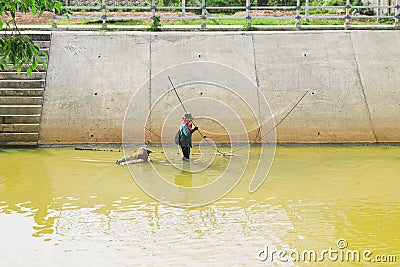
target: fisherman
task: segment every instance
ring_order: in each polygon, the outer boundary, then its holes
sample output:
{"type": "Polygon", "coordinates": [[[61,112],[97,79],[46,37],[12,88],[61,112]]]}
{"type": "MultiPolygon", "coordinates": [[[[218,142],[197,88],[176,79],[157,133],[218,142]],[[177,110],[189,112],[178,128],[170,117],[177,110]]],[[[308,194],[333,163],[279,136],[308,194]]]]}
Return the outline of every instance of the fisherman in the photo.
{"type": "Polygon", "coordinates": [[[192,133],[199,129],[198,128],[197,126],[193,128],[192,123],[193,118],[190,112],[186,112],[182,117],[182,121],[178,132],[179,137],[179,141],[178,144],[180,145],[183,155],[182,160],[187,161],[191,160],[190,159],[190,149],[192,146],[192,133]]]}

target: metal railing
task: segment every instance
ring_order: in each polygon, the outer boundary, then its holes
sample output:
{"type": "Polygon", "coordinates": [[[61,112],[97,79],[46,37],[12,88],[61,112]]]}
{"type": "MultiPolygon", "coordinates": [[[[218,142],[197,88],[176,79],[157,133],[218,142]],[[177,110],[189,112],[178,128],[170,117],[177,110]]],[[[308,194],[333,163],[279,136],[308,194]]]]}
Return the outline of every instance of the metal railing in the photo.
{"type": "Polygon", "coordinates": [[[97,11],[100,14],[96,16],[88,16],[83,12],[79,15],[66,14],[60,15],[53,13],[52,26],[57,28],[57,19],[64,19],[68,17],[71,19],[97,19],[102,21],[102,28],[107,28],[107,21],[120,19],[129,20],[147,20],[154,21],[157,15],[161,19],[169,19],[185,21],[192,20],[201,20],[201,28],[206,28],[208,20],[231,19],[241,19],[246,21],[244,27],[251,28],[255,19],[292,19],[296,28],[301,28],[302,21],[322,19],[333,20],[342,20],[344,28],[350,27],[351,21],[358,21],[375,19],[377,24],[382,19],[389,20],[393,20],[393,28],[399,29],[400,7],[399,0],[395,0],[395,5],[377,5],[355,6],[350,5],[350,0],[346,0],[346,6],[317,6],[309,5],[309,0],[306,0],[305,5],[301,5],[300,0],[297,0],[296,6],[252,6],[250,0],[246,0],[246,6],[206,6],[206,0],[196,0],[199,6],[186,6],[185,0],[182,0],[181,6],[157,6],[155,0],[151,0],[151,4],[145,4],[141,3],[133,5],[107,5],[110,1],[103,0],[94,2],[84,1],[92,5],[69,5],[69,1],[65,0],[65,7],[71,11],[97,11]],[[282,11],[284,14],[276,15],[252,15],[251,10],[274,11],[282,11]],[[141,12],[139,16],[120,16],[109,13],[116,10],[119,11],[141,12]],[[234,16],[226,13],[233,11],[245,11],[245,16],[234,16]],[[369,14],[352,14],[352,10],[369,10],[369,14]],[[324,15],[318,14],[311,14],[313,10],[326,10],[324,15]],[[163,15],[156,12],[170,11],[177,15],[163,15]],[[211,15],[210,11],[226,12],[215,16],[211,15]],[[337,10],[336,14],[326,13],[333,10],[337,10]]]}

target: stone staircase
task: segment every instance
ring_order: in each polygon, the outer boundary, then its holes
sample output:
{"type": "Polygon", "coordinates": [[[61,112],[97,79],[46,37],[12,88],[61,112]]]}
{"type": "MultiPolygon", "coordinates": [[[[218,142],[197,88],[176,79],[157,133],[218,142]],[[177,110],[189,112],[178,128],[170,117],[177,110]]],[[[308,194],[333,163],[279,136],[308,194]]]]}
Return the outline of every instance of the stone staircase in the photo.
{"type": "MultiPolygon", "coordinates": [[[[46,74],[46,70],[43,65],[39,64],[38,68],[38,72],[33,72],[28,77],[26,73],[26,67],[22,68],[22,72],[18,74],[11,65],[4,71],[0,71],[0,146],[4,147],[11,146],[38,146],[42,108],[46,74]]],[[[50,34],[30,34],[31,38],[41,51],[45,51],[49,56],[50,42],[50,34]]]]}

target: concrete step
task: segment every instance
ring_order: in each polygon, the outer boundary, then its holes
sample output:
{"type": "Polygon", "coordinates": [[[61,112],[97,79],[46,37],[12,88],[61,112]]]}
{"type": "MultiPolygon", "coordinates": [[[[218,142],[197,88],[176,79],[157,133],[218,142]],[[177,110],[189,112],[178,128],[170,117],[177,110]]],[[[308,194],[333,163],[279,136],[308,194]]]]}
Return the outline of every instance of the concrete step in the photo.
{"type": "MultiPolygon", "coordinates": [[[[29,36],[31,40],[35,42],[38,41],[50,41],[51,39],[51,32],[23,32],[22,30],[21,34],[25,34],[29,36]]],[[[5,30],[4,35],[10,35],[15,34],[20,32],[13,29],[10,29],[6,31],[5,30]]]]}
{"type": "Polygon", "coordinates": [[[39,134],[37,133],[0,133],[0,145],[5,145],[6,143],[13,142],[38,142],[39,134]]]}
{"type": "Polygon", "coordinates": [[[0,105],[39,105],[43,104],[43,97],[33,97],[27,96],[29,97],[21,96],[17,97],[13,96],[0,96],[0,105]]]}
{"type": "Polygon", "coordinates": [[[35,41],[33,42],[40,41],[50,41],[51,37],[51,33],[29,33],[28,35],[30,36],[31,40],[35,41]]]}
{"type": "Polygon", "coordinates": [[[41,49],[49,49],[50,47],[50,43],[51,45],[50,41],[45,41],[33,40],[33,43],[41,49]]]}
{"type": "Polygon", "coordinates": [[[42,88],[0,88],[0,96],[27,96],[25,97],[32,96],[43,96],[44,89],[42,88]]]}
{"type": "Polygon", "coordinates": [[[33,124],[40,123],[41,114],[27,115],[20,115],[10,114],[8,115],[0,115],[0,122],[4,124],[33,124]]]}
{"type": "MultiPolygon", "coordinates": [[[[32,72],[30,76],[27,76],[26,71],[29,66],[21,66],[21,73],[17,73],[16,68],[12,67],[8,59],[6,61],[8,64],[5,70],[0,72],[0,146],[12,147],[33,146],[37,146],[39,138],[40,125],[46,74],[46,70],[42,64],[38,64],[37,71],[32,72]]],[[[31,32],[29,35],[31,39],[38,48],[41,59],[48,63],[48,58],[44,54],[50,55],[50,45],[51,33],[31,32]]]]}
{"type": "Polygon", "coordinates": [[[39,79],[41,80],[0,80],[0,88],[44,88],[45,86],[45,80],[43,79],[39,79]]]}
{"type": "Polygon", "coordinates": [[[0,117],[3,115],[34,115],[41,114],[42,109],[42,105],[0,105],[0,117]]]}
{"type": "Polygon", "coordinates": [[[0,132],[7,133],[38,133],[40,129],[40,125],[38,123],[36,124],[0,124],[0,132]]]}
{"type": "Polygon", "coordinates": [[[1,146],[4,147],[33,147],[38,146],[38,142],[0,142],[0,148],[1,146]]]}
{"type": "MultiPolygon", "coordinates": [[[[48,58],[43,55],[41,55],[39,54],[40,59],[36,59],[38,60],[38,63],[42,63],[41,59],[42,61],[43,59],[46,63],[47,65],[48,63],[48,58]]],[[[6,62],[7,64],[11,64],[10,60],[8,59],[10,58],[6,58],[6,62]]]]}
{"type": "MultiPolygon", "coordinates": [[[[4,72],[16,72],[16,68],[15,68],[10,64],[8,64],[5,70],[1,71],[4,72]]],[[[42,64],[39,64],[37,67],[37,71],[41,72],[45,72],[46,70],[42,64]]],[[[22,66],[21,69],[22,72],[26,72],[26,71],[28,67],[29,66],[22,66]]]]}
{"type": "Polygon", "coordinates": [[[46,76],[46,72],[32,72],[30,76],[28,76],[26,72],[21,72],[21,73],[10,71],[6,71],[8,72],[0,72],[0,80],[13,80],[17,79],[26,80],[44,80],[46,76]]]}
{"type": "Polygon", "coordinates": [[[50,48],[40,48],[39,50],[39,54],[40,56],[44,56],[46,54],[49,58],[50,52],[50,48]]]}

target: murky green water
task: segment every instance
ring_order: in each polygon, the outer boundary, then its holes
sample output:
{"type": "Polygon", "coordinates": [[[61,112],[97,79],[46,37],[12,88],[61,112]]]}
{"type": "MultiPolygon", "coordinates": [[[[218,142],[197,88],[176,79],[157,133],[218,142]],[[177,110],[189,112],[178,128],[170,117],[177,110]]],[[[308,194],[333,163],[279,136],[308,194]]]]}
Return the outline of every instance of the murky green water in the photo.
{"type": "MultiPolygon", "coordinates": [[[[114,160],[123,157],[122,153],[93,151],[77,151],[71,148],[21,150],[17,149],[0,150],[0,228],[1,266],[121,266],[210,266],[258,266],[287,265],[312,266],[317,263],[285,262],[286,257],[276,258],[279,251],[294,251],[315,250],[319,259],[323,250],[335,249],[339,251],[358,250],[361,254],[360,262],[356,263],[324,254],[325,258],[321,262],[327,265],[396,266],[400,260],[400,147],[278,147],[270,175],[258,191],[252,194],[248,194],[249,175],[245,175],[236,188],[223,198],[209,206],[189,209],[176,208],[161,204],[148,196],[135,184],[126,167],[114,165],[114,160]],[[372,252],[367,259],[389,260],[389,255],[397,255],[397,263],[367,263],[362,254],[366,249],[372,252]],[[348,247],[340,250],[337,243],[338,239],[346,239],[348,247]],[[266,250],[278,252],[263,261],[266,250]]],[[[213,177],[193,177],[191,183],[200,185],[213,177]]],[[[186,180],[183,173],[179,179],[185,187],[186,180]]]]}

